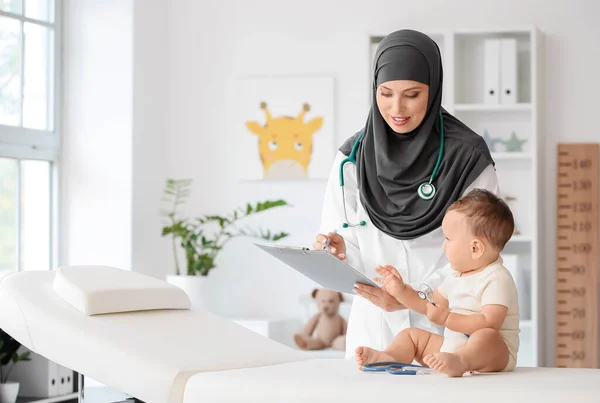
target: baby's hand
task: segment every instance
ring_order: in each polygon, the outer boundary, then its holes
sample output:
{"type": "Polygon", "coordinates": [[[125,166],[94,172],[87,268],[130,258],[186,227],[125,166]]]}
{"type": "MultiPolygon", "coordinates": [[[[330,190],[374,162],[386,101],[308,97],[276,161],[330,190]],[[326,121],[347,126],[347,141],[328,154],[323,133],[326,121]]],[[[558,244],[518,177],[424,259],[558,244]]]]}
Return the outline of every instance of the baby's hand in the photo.
{"type": "Polygon", "coordinates": [[[430,321],[436,324],[441,326],[445,326],[446,321],[450,313],[448,307],[438,304],[434,305],[428,302],[427,305],[427,316],[430,321]]]}
{"type": "Polygon", "coordinates": [[[405,290],[406,286],[401,276],[397,270],[393,266],[387,265],[385,266],[377,266],[375,271],[383,277],[374,278],[376,282],[382,283],[386,291],[397,299],[401,298],[405,290]]]}

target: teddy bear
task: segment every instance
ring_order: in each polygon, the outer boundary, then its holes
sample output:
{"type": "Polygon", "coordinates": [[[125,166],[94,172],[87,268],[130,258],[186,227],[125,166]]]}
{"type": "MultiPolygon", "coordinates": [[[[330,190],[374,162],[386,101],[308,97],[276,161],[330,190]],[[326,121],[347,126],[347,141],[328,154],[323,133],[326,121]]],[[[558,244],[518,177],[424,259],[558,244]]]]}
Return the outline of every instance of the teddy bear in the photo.
{"type": "Polygon", "coordinates": [[[345,319],[338,314],[340,303],[344,301],[342,293],[327,289],[314,289],[312,293],[312,298],[316,300],[319,312],[310,318],[303,328],[302,332],[294,334],[294,340],[298,347],[304,350],[319,350],[329,348],[340,350],[345,350],[345,342],[347,327],[347,323],[345,319]]]}

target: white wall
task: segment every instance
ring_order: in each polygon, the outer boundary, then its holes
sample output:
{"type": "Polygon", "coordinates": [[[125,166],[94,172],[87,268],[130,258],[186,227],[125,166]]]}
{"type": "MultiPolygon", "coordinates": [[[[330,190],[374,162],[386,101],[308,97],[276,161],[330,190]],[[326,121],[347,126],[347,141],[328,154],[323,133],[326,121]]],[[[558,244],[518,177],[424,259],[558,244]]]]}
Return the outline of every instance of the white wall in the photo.
{"type": "Polygon", "coordinates": [[[104,264],[127,268],[131,267],[131,195],[132,177],[131,173],[132,153],[132,1],[114,0],[68,0],[64,2],[63,97],[63,141],[60,166],[61,176],[61,264],[104,264]]]}

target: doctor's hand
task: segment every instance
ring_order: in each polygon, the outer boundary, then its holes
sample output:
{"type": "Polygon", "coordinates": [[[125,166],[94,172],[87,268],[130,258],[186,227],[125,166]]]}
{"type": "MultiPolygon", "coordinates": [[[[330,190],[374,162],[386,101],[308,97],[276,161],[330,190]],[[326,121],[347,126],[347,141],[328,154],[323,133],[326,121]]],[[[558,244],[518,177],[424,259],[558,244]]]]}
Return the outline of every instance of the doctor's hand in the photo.
{"type": "Polygon", "coordinates": [[[330,253],[335,256],[342,261],[346,261],[346,247],[344,238],[340,234],[332,232],[327,233],[329,234],[318,234],[315,241],[312,246],[314,250],[322,250],[327,241],[329,237],[331,240],[326,250],[330,253]]]}
{"type": "Polygon", "coordinates": [[[391,312],[405,308],[400,302],[383,288],[376,287],[358,283],[354,287],[354,291],[359,295],[368,300],[375,305],[387,312],[391,312]]]}

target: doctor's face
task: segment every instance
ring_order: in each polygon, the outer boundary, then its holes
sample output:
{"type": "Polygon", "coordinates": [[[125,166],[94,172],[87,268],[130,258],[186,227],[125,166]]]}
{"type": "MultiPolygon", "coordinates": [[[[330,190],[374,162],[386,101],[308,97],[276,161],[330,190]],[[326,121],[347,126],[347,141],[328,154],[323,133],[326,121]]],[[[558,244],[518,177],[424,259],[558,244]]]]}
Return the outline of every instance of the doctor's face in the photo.
{"type": "Polygon", "coordinates": [[[416,81],[406,80],[395,80],[382,83],[378,86],[376,93],[377,106],[382,116],[390,127],[397,133],[401,134],[410,132],[419,126],[424,119],[427,109],[429,90],[429,86],[416,81]]]}
{"type": "Polygon", "coordinates": [[[442,223],[442,229],[445,239],[443,245],[443,249],[448,260],[454,270],[460,272],[465,272],[473,270],[477,265],[473,258],[472,249],[473,236],[467,223],[464,214],[456,211],[451,210],[447,212],[442,223]]]}

